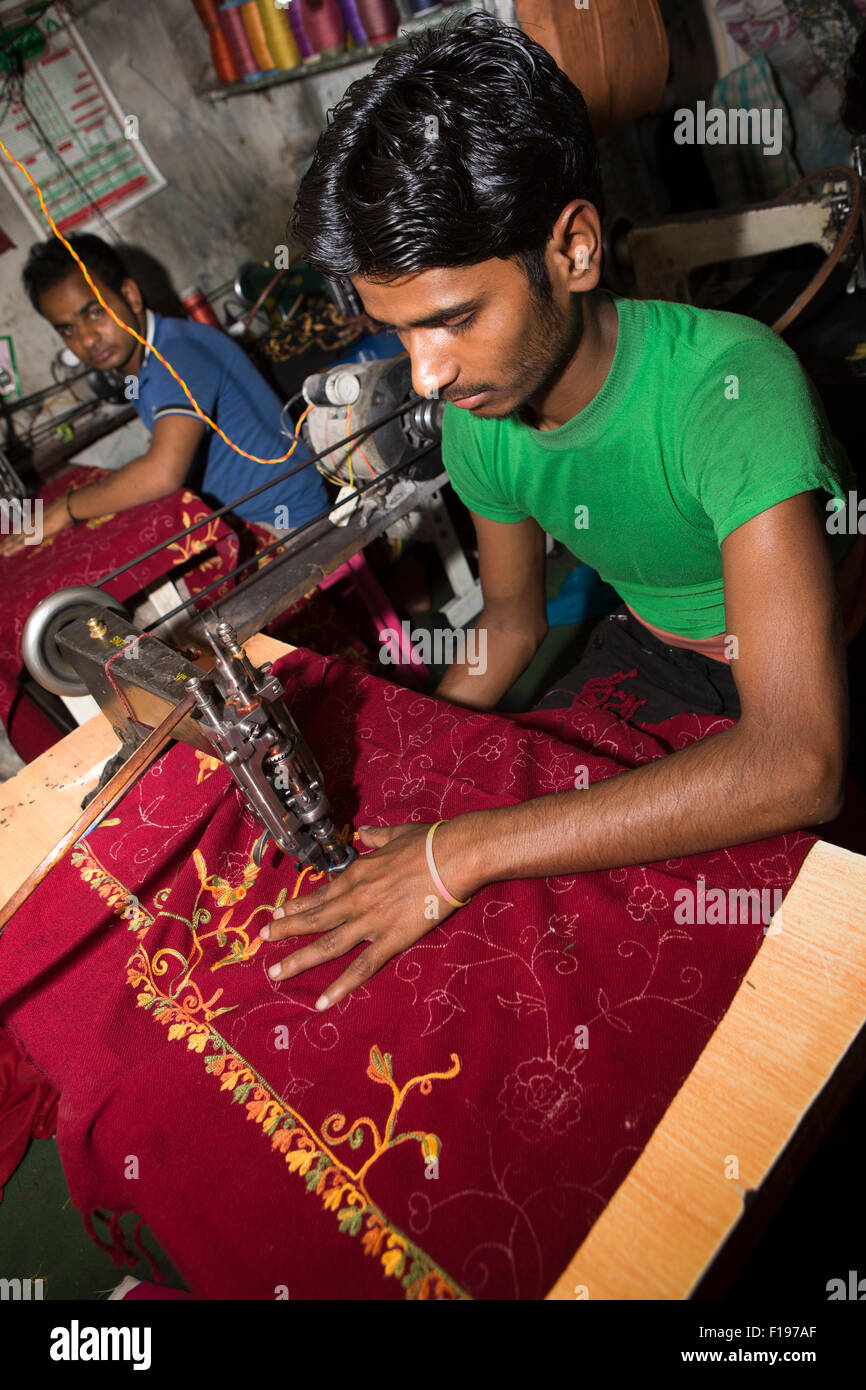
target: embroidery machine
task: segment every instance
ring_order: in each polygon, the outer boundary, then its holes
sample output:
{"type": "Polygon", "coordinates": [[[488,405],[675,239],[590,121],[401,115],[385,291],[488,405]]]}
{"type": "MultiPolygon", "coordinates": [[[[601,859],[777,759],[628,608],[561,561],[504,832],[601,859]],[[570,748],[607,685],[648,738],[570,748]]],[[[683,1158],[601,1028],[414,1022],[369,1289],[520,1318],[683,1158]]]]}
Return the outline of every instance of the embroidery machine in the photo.
{"type": "MultiPolygon", "coordinates": [[[[262,830],[253,853],[259,863],[270,839],[300,864],[338,874],[355,859],[355,850],[340,839],[332,820],[320,770],[286,704],[283,687],[267,664],[256,668],[241,644],[383,531],[417,535],[433,529],[448,560],[457,541],[438,492],[446,481],[438,451],[444,402],[419,398],[411,389],[410,363],[405,355],[391,360],[339,365],[306,380],[303,393],[309,407],[303,430],[313,452],[305,467],[328,456],[328,474],[343,487],[330,511],[258,552],[254,559],[270,556],[270,562],[194,618],[177,625],[193,601],[189,596],[142,629],[132,622],[121,603],[100,587],[78,586],[62,590],[36,605],[21,640],[25,664],[41,685],[63,697],[92,696],[109,721],[122,747],[105,765],[98,788],[81,804],[88,808],[70,832],[78,837],[104,815],[172,736],[220,759],[231,773],[262,830]],[[171,624],[172,647],[154,635],[153,628],[171,624]],[[355,481],[360,458],[367,476],[355,481]]],[[[445,565],[458,591],[451,603],[471,617],[477,589],[461,551],[463,568],[445,565]]],[[[230,504],[178,534],[184,536],[237,504],[230,504]]],[[[23,898],[7,905],[6,921],[23,898]]],[[[180,538],[173,535],[158,550],[180,538]]],[[[210,588],[224,584],[224,574],[210,588]]]]}

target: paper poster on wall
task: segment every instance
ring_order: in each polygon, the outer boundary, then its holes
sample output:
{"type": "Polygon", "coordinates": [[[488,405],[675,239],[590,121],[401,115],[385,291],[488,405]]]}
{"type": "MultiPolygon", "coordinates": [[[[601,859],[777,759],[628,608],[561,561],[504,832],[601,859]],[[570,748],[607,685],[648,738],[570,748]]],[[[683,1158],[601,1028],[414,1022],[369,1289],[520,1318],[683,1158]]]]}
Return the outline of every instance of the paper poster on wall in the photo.
{"type": "MultiPolygon", "coordinates": [[[[0,108],[0,139],[40,185],[49,211],[63,233],[97,230],[102,217],[114,218],[167,185],[137,136],[137,120],[133,113],[125,113],[99,72],[76,27],[66,19],[60,4],[33,18],[34,6],[0,2],[4,44],[14,43],[24,59],[23,79],[12,83],[7,106],[0,108]]],[[[51,235],[31,183],[0,151],[0,179],[40,236],[51,235]]]]}

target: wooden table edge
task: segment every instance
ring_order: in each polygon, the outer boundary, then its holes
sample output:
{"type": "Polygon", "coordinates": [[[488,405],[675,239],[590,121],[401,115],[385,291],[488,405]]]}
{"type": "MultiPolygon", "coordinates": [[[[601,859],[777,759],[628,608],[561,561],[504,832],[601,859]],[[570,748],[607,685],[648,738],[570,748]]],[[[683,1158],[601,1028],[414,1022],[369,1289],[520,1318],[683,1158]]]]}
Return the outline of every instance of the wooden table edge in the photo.
{"type": "Polygon", "coordinates": [[[729,1009],[629,1173],[546,1298],[556,1300],[679,1300],[688,1298],[737,1225],[749,1194],[758,1190],[862,1032],[866,1006],[866,858],[820,840],[810,850],[774,922],[779,934],[768,932],[729,1009]]]}

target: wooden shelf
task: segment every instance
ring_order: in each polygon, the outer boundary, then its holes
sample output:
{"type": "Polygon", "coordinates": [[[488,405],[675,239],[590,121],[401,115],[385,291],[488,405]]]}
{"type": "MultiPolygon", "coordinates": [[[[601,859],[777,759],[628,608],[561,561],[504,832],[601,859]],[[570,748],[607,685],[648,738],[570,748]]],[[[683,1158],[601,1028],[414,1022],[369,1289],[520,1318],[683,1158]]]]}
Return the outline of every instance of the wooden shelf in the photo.
{"type": "Polygon", "coordinates": [[[408,38],[453,16],[466,14],[479,7],[472,0],[459,0],[453,4],[429,14],[420,15],[411,20],[401,21],[398,37],[378,44],[365,43],[356,45],[335,57],[302,62],[290,69],[277,71],[254,81],[227,84],[215,82],[205,84],[196,90],[196,96],[215,102],[238,96],[265,91],[271,88],[376,59],[388,50],[405,45],[408,38]]]}

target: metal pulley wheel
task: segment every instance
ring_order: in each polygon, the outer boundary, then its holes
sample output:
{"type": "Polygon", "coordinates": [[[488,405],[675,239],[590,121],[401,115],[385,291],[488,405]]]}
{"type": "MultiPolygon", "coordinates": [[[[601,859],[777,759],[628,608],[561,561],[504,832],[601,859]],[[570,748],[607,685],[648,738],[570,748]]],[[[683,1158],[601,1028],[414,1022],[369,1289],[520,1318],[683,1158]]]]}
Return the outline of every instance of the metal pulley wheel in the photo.
{"type": "Polygon", "coordinates": [[[87,695],[90,691],[59,649],[56,639],[61,628],[76,618],[88,616],[106,608],[128,618],[128,613],[120,600],[95,586],[82,586],[65,587],[40,601],[29,616],[22,633],[22,656],[28,671],[39,684],[56,695],[69,697],[87,695]]]}

